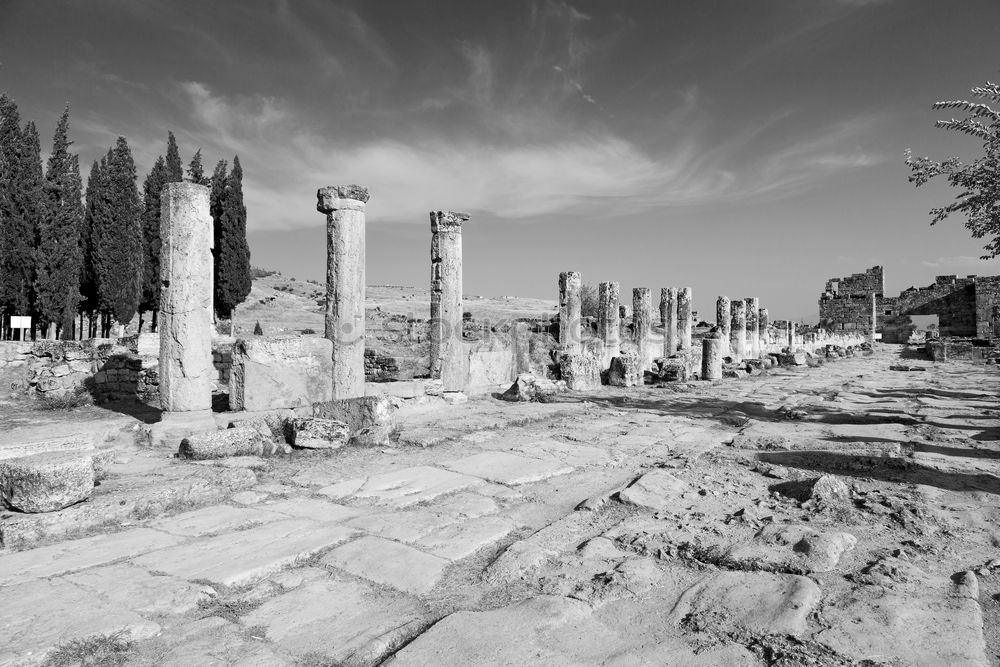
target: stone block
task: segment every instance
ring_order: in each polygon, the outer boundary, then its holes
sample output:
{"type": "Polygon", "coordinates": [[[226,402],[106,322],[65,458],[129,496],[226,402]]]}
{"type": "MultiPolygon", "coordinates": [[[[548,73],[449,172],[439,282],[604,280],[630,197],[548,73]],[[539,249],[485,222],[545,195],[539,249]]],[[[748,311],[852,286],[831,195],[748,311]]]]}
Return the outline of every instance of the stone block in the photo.
{"type": "Polygon", "coordinates": [[[611,362],[611,366],[608,373],[608,383],[613,386],[628,387],[636,386],[640,384],[642,380],[642,371],[638,354],[629,352],[623,352],[622,354],[613,358],[611,362]]]}
{"type": "Polygon", "coordinates": [[[385,395],[369,395],[361,397],[331,400],[313,405],[313,416],[321,418],[330,419],[346,423],[352,444],[365,446],[387,445],[399,428],[396,412],[398,403],[392,397],[385,395]]]}
{"type": "Polygon", "coordinates": [[[287,436],[289,444],[296,447],[314,449],[337,449],[347,444],[349,437],[349,426],[344,422],[333,419],[313,417],[295,417],[288,422],[287,436]]]}
{"type": "Polygon", "coordinates": [[[210,459],[237,456],[263,456],[272,455],[280,451],[276,444],[265,439],[260,430],[246,425],[224,430],[218,430],[186,437],[181,442],[178,453],[180,457],[191,459],[210,459]]]}
{"type": "Polygon", "coordinates": [[[543,378],[539,378],[529,373],[520,374],[513,384],[499,398],[506,401],[515,402],[546,402],[551,399],[557,394],[566,390],[566,385],[562,382],[553,382],[543,378]]]}
{"type": "MultiPolygon", "coordinates": [[[[588,345],[583,347],[582,351],[564,353],[559,356],[560,378],[565,382],[568,389],[576,391],[593,389],[601,387],[601,357],[603,350],[603,344],[594,349],[588,345]]],[[[601,341],[593,341],[599,344],[601,341]]]]}
{"type": "Polygon", "coordinates": [[[282,336],[273,338],[257,337],[237,340],[233,346],[230,382],[230,406],[235,411],[252,411],[309,406],[314,403],[333,400],[332,375],[333,371],[332,352],[333,344],[326,338],[282,336]]]}
{"type": "Polygon", "coordinates": [[[59,510],[84,500],[90,496],[94,488],[96,476],[93,456],[85,453],[65,452],[45,452],[28,456],[7,459],[0,462],[0,498],[6,507],[26,513],[50,512],[59,510]]]}

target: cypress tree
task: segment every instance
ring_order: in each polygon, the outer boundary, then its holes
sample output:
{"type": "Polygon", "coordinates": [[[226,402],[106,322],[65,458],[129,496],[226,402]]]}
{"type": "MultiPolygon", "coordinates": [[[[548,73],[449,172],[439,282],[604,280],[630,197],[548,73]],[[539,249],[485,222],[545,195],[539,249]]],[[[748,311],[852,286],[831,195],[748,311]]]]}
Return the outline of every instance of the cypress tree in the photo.
{"type": "Polygon", "coordinates": [[[139,307],[142,286],[144,257],[142,223],[143,208],[136,184],[136,169],[128,144],[124,137],[119,137],[114,147],[109,152],[107,162],[107,173],[105,177],[107,214],[97,234],[96,259],[101,310],[113,316],[122,325],[129,323],[139,307]]]}
{"type": "Polygon", "coordinates": [[[228,164],[226,160],[221,160],[217,163],[210,181],[210,215],[212,216],[214,225],[214,239],[215,247],[218,248],[219,236],[219,224],[221,220],[223,208],[223,198],[227,183],[227,174],[228,164]]]}
{"type": "Polygon", "coordinates": [[[143,183],[143,194],[144,210],[142,220],[145,261],[141,301],[139,307],[140,311],[153,313],[152,330],[156,328],[156,314],[159,308],[160,292],[160,254],[161,250],[160,217],[161,191],[168,180],[167,168],[164,159],[160,155],[143,183]]]}
{"type": "Polygon", "coordinates": [[[168,132],[168,141],[166,157],[167,182],[179,182],[183,181],[183,169],[176,140],[172,132],[168,132]]]}
{"type": "Polygon", "coordinates": [[[100,233],[105,224],[106,210],[106,188],[107,158],[102,156],[102,160],[93,162],[87,183],[86,194],[86,208],[80,231],[81,265],[80,283],[82,296],[81,311],[87,313],[90,319],[88,335],[92,337],[97,335],[95,317],[100,307],[100,292],[97,259],[97,250],[100,246],[100,233]]]}
{"type": "Polygon", "coordinates": [[[48,160],[44,186],[45,213],[39,224],[39,242],[36,255],[36,273],[35,286],[40,324],[62,326],[64,336],[71,334],[74,316],[80,301],[80,275],[81,263],[80,232],[83,213],[81,198],[81,183],[77,156],[69,153],[70,142],[68,138],[69,112],[68,106],[61,116],[54,135],[52,153],[48,160]]]}
{"type": "Polygon", "coordinates": [[[250,254],[246,239],[246,208],[244,202],[242,187],[242,169],[237,155],[234,159],[233,168],[226,181],[225,189],[222,195],[221,215],[215,226],[215,280],[214,285],[216,314],[223,319],[229,319],[234,308],[245,299],[251,290],[252,282],[250,271],[250,254]]]}
{"type": "Polygon", "coordinates": [[[193,156],[188,168],[188,181],[202,185],[210,185],[210,180],[205,175],[202,163],[201,150],[199,149],[193,156]]]}

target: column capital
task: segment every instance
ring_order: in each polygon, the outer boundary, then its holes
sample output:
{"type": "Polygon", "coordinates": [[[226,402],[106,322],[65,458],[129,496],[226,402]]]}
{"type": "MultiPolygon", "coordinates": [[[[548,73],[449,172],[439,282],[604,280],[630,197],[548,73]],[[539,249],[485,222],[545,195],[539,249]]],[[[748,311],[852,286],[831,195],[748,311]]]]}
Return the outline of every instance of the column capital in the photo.
{"type": "Polygon", "coordinates": [[[432,232],[447,230],[461,230],[462,224],[470,219],[470,215],[466,213],[449,211],[430,211],[430,219],[432,232]]]}
{"type": "Polygon", "coordinates": [[[329,213],[344,208],[357,208],[358,203],[365,205],[369,199],[369,192],[367,188],[359,185],[336,185],[320,188],[317,192],[317,210],[322,213],[329,213]],[[352,205],[347,203],[347,201],[356,202],[352,205]]]}

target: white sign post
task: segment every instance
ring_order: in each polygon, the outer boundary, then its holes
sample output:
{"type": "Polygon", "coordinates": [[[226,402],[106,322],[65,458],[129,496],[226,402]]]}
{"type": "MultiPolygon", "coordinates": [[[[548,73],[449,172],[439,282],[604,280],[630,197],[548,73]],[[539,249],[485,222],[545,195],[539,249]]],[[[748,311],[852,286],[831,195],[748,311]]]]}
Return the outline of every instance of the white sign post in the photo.
{"type": "Polygon", "coordinates": [[[32,325],[32,318],[29,316],[10,316],[10,326],[11,330],[19,330],[20,332],[19,337],[21,341],[25,341],[25,331],[31,329],[32,325]]]}

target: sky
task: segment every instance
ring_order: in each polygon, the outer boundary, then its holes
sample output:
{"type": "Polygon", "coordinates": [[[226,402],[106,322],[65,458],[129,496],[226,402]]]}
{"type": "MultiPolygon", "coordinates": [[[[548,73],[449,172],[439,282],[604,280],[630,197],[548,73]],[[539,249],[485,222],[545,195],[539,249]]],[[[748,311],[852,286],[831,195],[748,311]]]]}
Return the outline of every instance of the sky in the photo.
{"type": "Polygon", "coordinates": [[[464,286],[467,294],[556,298],[559,271],[580,270],[584,282],[619,281],[625,301],[633,287],[691,286],[696,309],[711,320],[716,296],[759,297],[773,318],[818,319],[817,301],[827,279],[885,265],[887,293],[932,283],[935,275],[1000,275],[1000,260],[980,261],[981,243],[970,237],[960,217],[930,227],[928,210],[955,197],[944,182],[913,188],[903,154],[976,157],[976,141],[932,126],[952,114],[930,109],[936,100],[968,98],[969,88],[1000,79],[1000,3],[995,0],[655,0],[604,1],[516,0],[373,1],[257,0],[199,2],[160,0],[0,0],[0,89],[16,99],[23,119],[37,122],[47,154],[58,116],[69,103],[72,136],[85,173],[121,134],[133,148],[141,182],[174,131],[185,163],[200,148],[207,167],[238,154],[243,168],[252,264],[305,279],[325,276],[325,219],[315,208],[318,187],[355,182],[368,187],[367,262],[368,284],[429,285],[429,210],[464,211],[464,286]]]}

